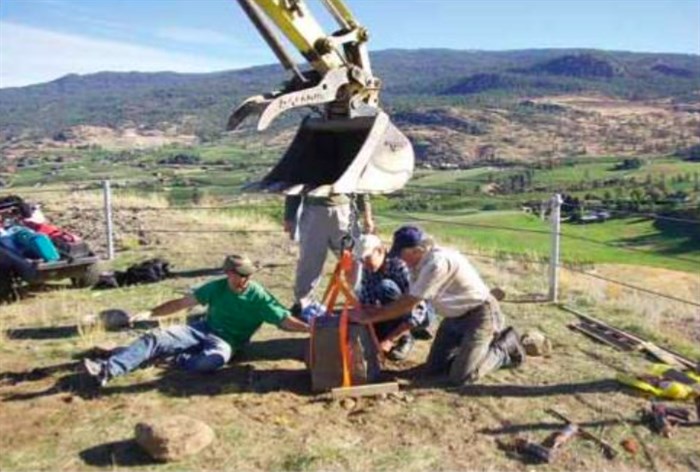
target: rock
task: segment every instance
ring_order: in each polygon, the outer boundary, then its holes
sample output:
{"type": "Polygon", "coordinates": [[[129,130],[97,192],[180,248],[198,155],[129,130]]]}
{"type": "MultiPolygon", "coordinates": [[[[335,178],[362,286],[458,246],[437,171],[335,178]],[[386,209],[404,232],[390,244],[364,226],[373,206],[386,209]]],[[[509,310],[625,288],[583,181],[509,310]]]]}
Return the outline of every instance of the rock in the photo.
{"type": "Polygon", "coordinates": [[[535,330],[524,332],[521,341],[528,356],[545,356],[551,354],[552,350],[551,342],[540,332],[535,330]]]}
{"type": "Polygon", "coordinates": [[[502,289],[498,287],[494,287],[490,292],[491,294],[496,300],[501,301],[505,299],[506,297],[506,292],[502,289]]]}
{"type": "Polygon", "coordinates": [[[213,442],[215,438],[215,434],[212,428],[203,422],[183,415],[163,417],[137,424],[135,428],[135,441],[141,447],[152,457],[157,460],[166,462],[177,461],[189,456],[196,454],[213,442]]]}
{"type": "Polygon", "coordinates": [[[108,309],[110,310],[105,310],[99,313],[98,317],[106,330],[116,330],[130,326],[130,316],[126,311],[118,309],[108,309]]]}
{"type": "Polygon", "coordinates": [[[340,401],[340,405],[343,409],[347,410],[351,410],[356,406],[357,402],[352,398],[344,398],[340,401]]]}
{"type": "Polygon", "coordinates": [[[633,455],[634,455],[638,452],[639,446],[637,442],[632,438],[627,438],[622,441],[621,442],[622,448],[629,453],[633,455]]]}

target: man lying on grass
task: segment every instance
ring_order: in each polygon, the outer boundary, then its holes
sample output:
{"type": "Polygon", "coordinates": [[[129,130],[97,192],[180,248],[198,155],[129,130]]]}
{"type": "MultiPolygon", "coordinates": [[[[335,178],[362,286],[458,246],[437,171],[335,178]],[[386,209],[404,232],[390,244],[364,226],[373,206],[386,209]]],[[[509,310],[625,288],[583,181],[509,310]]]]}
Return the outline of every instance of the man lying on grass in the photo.
{"type": "Polygon", "coordinates": [[[152,317],[165,316],[200,304],[208,306],[206,319],[187,325],[181,325],[151,331],[105,360],[84,359],[84,369],[102,387],[111,379],[128,373],[150,360],[161,357],[173,357],[176,365],[188,371],[201,372],[212,372],[224,366],[230,359],[233,353],[244,346],[263,323],[273,324],[286,331],[309,332],[308,324],[290,316],[288,311],[260,284],[249,279],[256,269],[246,256],[231,255],[225,258],[223,266],[226,278],[214,280],[199,287],[190,295],[163,303],[150,312],[152,317]]]}

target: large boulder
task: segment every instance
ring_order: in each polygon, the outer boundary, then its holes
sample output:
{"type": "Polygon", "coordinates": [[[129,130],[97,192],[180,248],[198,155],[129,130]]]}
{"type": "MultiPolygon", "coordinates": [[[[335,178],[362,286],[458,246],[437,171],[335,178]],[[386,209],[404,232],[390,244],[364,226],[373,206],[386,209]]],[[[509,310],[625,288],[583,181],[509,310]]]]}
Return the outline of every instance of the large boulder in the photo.
{"type": "Polygon", "coordinates": [[[215,434],[212,428],[201,421],[182,415],[175,415],[155,419],[139,423],[135,426],[135,441],[155,460],[168,462],[180,460],[184,458],[198,453],[214,441],[215,434]]]}

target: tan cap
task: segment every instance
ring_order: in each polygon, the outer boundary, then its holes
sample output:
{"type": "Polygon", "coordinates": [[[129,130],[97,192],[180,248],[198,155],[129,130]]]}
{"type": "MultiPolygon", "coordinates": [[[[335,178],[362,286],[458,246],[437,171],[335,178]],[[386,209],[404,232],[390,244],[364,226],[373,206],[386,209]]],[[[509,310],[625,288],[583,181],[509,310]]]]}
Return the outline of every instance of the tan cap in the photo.
{"type": "Polygon", "coordinates": [[[379,237],[373,234],[365,234],[360,237],[359,241],[357,254],[363,259],[370,255],[374,250],[378,248],[383,247],[383,243],[379,237]]]}
{"type": "Polygon", "coordinates": [[[234,272],[243,277],[247,277],[253,274],[256,270],[256,268],[252,261],[247,257],[243,255],[230,255],[225,257],[223,264],[223,268],[224,272],[234,272]]]}

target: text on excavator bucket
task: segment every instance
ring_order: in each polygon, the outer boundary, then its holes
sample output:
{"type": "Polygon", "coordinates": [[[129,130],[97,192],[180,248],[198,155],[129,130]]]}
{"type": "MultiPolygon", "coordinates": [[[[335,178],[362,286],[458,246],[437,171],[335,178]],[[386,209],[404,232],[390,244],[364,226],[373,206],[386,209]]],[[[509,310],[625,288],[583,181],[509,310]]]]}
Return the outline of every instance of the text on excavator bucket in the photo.
{"type": "Polygon", "coordinates": [[[401,189],[412,175],[414,166],[414,155],[412,146],[407,137],[392,124],[387,114],[381,111],[375,116],[331,120],[307,117],[302,123],[292,143],[276,166],[258,183],[253,186],[259,190],[292,194],[303,193],[320,196],[338,193],[388,193],[401,189]]]}

